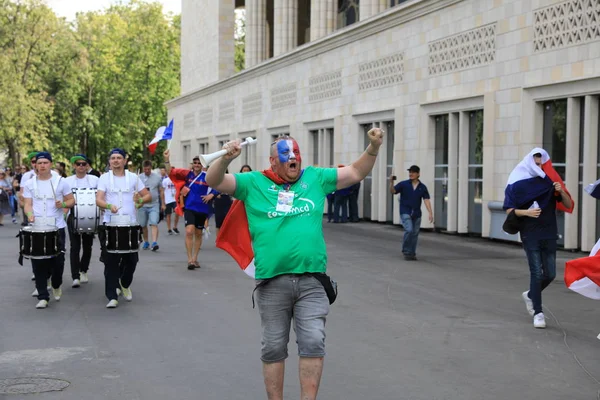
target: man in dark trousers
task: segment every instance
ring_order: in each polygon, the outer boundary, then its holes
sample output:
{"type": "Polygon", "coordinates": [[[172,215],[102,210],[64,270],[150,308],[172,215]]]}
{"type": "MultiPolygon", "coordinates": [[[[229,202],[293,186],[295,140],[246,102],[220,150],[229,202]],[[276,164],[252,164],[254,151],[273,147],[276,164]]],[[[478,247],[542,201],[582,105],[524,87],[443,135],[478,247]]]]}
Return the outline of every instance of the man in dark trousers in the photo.
{"type": "Polygon", "coordinates": [[[400,218],[405,231],[402,250],[405,260],[417,260],[416,255],[416,250],[420,228],[422,215],[421,208],[421,201],[423,199],[429,214],[429,222],[433,224],[433,214],[428,189],[420,180],[420,168],[413,164],[409,169],[409,179],[400,182],[394,186],[395,176],[391,176],[389,189],[392,194],[400,194],[400,218]]]}

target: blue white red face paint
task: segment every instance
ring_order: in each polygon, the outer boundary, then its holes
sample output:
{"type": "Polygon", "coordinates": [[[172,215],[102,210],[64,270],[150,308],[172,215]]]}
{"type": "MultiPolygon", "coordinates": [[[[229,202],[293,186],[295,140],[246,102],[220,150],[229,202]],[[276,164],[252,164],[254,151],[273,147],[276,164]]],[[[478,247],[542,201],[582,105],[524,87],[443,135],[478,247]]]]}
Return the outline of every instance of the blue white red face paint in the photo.
{"type": "Polygon", "coordinates": [[[294,161],[301,163],[301,157],[298,143],[292,139],[287,139],[285,140],[281,140],[277,142],[277,149],[279,161],[282,163],[286,163],[294,161]]]}

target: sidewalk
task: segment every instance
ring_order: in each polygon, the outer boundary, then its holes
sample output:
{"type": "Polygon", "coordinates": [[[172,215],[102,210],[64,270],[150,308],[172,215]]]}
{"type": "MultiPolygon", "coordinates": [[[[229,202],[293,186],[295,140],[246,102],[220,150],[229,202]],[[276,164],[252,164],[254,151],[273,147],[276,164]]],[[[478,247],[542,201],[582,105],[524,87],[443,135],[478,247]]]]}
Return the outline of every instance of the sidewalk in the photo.
{"type": "MultiPolygon", "coordinates": [[[[329,274],[339,282],[339,298],[331,308],[327,324],[327,354],[319,399],[344,400],[444,400],[499,399],[589,400],[598,398],[600,374],[600,304],[567,290],[562,280],[565,260],[584,254],[558,253],[559,278],[543,293],[548,329],[535,330],[520,295],[528,286],[528,268],[523,250],[517,245],[424,232],[420,237],[417,262],[405,262],[400,251],[402,232],[398,227],[367,223],[337,225],[324,223],[329,255],[329,274]]],[[[202,248],[200,270],[187,271],[183,236],[166,236],[166,227],[162,223],[159,252],[142,251],[132,287],[134,302],[121,301],[117,310],[105,309],[103,267],[98,261],[99,251],[96,240],[88,285],[72,290],[68,262],[64,272],[63,298],[45,310],[36,310],[29,261],[22,267],[17,264],[17,227],[7,225],[0,230],[0,273],[0,380],[21,377],[47,377],[67,380],[71,385],[63,391],[40,394],[35,398],[68,400],[83,399],[204,400],[265,399],[260,362],[260,323],[257,310],[252,308],[251,295],[253,283],[224,252],[214,247],[214,233],[202,248]]],[[[286,369],[285,399],[299,399],[296,345],[292,332],[286,369]]],[[[31,399],[26,395],[13,395],[9,399],[31,399]]]]}

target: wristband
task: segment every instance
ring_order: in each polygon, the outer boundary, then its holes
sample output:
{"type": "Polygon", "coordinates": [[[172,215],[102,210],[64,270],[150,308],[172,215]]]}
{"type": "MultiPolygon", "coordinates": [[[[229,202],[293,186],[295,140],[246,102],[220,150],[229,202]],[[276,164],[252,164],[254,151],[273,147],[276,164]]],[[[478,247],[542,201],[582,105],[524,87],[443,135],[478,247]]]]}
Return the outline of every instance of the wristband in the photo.
{"type": "Polygon", "coordinates": [[[170,164],[170,162],[168,161],[164,161],[164,164],[170,164]]]}
{"type": "Polygon", "coordinates": [[[372,154],[374,153],[372,153],[367,150],[366,149],[366,153],[371,156],[377,157],[378,155],[378,153],[372,154]]]}
{"type": "Polygon", "coordinates": [[[33,212],[26,212],[26,214],[25,212],[26,216],[31,217],[33,214],[33,212]]]}
{"type": "Polygon", "coordinates": [[[109,210],[112,208],[112,204],[107,203],[106,205],[106,209],[109,210]]]}
{"type": "Polygon", "coordinates": [[[62,204],[62,208],[67,208],[67,206],[66,202],[63,201],[62,204]]]}
{"type": "Polygon", "coordinates": [[[138,199],[138,204],[141,204],[139,205],[143,204],[143,199],[141,198],[138,199]]]}

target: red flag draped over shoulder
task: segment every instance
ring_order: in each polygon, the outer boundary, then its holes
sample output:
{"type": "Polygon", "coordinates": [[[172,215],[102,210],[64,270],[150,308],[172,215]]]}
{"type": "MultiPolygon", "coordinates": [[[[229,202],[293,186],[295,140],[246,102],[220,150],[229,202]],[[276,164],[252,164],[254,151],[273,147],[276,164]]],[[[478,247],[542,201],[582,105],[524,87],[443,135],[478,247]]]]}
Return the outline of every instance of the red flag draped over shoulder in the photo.
{"type": "Polygon", "coordinates": [[[179,200],[180,198],[180,192],[186,182],[187,177],[191,170],[188,169],[172,168],[169,174],[169,177],[175,186],[176,188],[176,192],[175,197],[177,205],[175,211],[178,216],[183,216],[183,210],[179,200]]]}
{"type": "MultiPolygon", "coordinates": [[[[216,240],[216,246],[230,254],[247,275],[254,278],[255,274],[254,259],[254,255],[248,221],[244,203],[239,200],[235,200],[226,217],[223,223],[216,240]]],[[[271,170],[263,170],[262,174],[277,184],[287,183],[271,170]]]]}
{"type": "Polygon", "coordinates": [[[562,179],[555,169],[553,167],[551,160],[549,160],[542,164],[542,169],[551,181],[556,183],[556,182],[560,183],[566,193],[571,200],[571,207],[567,208],[562,202],[557,202],[557,209],[568,213],[572,213],[574,208],[574,203],[572,197],[566,188],[562,179]]]}

